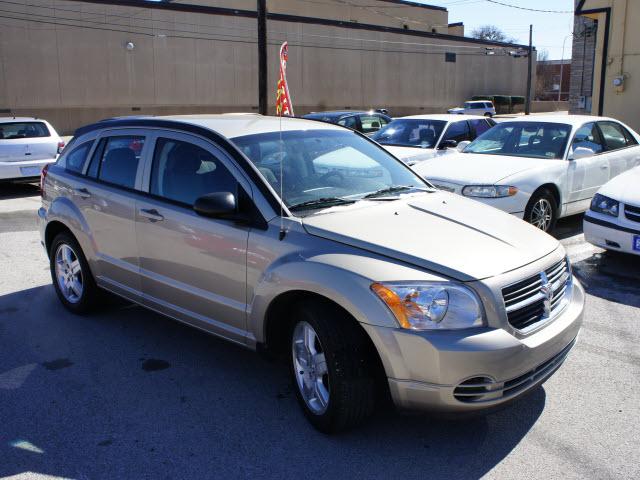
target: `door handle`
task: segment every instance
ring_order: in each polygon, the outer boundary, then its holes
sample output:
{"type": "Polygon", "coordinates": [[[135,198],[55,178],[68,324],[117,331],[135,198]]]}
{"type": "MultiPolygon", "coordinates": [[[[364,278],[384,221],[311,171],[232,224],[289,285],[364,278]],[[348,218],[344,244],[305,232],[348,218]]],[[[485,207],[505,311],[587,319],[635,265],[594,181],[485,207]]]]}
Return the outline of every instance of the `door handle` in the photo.
{"type": "Polygon", "coordinates": [[[164,220],[164,216],[159,213],[156,209],[140,209],[139,214],[143,217],[148,219],[152,222],[162,221],[164,220]]]}
{"type": "Polygon", "coordinates": [[[604,170],[604,169],[608,169],[609,167],[608,165],[604,164],[605,165],[601,165],[600,168],[604,170]]]}
{"type": "Polygon", "coordinates": [[[73,195],[83,198],[87,198],[91,197],[91,193],[85,188],[75,188],[77,189],[73,189],[73,195]]]}

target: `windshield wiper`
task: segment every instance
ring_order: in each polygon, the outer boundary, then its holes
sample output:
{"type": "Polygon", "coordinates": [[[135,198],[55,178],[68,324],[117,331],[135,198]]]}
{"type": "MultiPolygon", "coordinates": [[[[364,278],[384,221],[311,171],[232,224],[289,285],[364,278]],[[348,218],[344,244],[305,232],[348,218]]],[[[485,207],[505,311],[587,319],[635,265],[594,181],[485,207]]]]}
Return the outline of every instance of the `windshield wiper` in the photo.
{"type": "Polygon", "coordinates": [[[409,190],[413,190],[429,192],[433,189],[425,188],[421,188],[410,185],[408,186],[394,186],[385,188],[368,194],[361,198],[367,199],[381,197],[392,193],[409,190]]]}
{"type": "Polygon", "coordinates": [[[326,207],[351,204],[355,203],[355,200],[341,198],[339,197],[323,197],[321,198],[307,201],[295,204],[288,207],[289,210],[292,211],[326,207]]]}

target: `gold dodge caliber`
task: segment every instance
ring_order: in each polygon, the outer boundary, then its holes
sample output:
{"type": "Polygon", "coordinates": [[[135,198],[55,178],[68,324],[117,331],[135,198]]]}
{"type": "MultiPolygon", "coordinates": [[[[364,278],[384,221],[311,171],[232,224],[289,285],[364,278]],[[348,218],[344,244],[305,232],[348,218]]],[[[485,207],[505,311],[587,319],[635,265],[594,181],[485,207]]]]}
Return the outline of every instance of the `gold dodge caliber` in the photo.
{"type": "Polygon", "coordinates": [[[252,349],[265,349],[287,357],[300,404],[309,421],[321,431],[331,432],[357,425],[369,416],[385,390],[401,409],[462,412],[485,409],[509,402],[540,385],[558,369],[574,344],[582,322],[584,291],[573,275],[562,246],[555,239],[515,217],[463,197],[436,190],[375,142],[339,126],[307,120],[244,115],[111,119],[79,129],[58,160],[42,173],[43,200],[39,213],[43,244],[49,256],[53,283],[61,302],[74,313],[87,313],[104,289],[175,319],[252,349]]]}

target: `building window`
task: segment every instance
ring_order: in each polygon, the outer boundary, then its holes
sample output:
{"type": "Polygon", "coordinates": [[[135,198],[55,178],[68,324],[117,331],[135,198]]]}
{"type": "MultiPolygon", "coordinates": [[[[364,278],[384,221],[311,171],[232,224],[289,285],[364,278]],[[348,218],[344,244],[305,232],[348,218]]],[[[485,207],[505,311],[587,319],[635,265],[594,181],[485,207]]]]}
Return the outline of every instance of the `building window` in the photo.
{"type": "Polygon", "coordinates": [[[455,63],[456,61],[456,53],[447,52],[446,54],[445,52],[445,62],[450,62],[455,63]]]}

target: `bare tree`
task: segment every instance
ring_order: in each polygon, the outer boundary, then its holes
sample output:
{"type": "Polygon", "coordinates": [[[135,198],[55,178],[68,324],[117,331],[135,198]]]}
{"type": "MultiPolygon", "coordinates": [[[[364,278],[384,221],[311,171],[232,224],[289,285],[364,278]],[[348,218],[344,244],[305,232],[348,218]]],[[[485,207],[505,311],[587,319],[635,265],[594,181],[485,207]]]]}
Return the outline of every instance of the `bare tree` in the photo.
{"type": "Polygon", "coordinates": [[[471,36],[478,39],[492,41],[512,43],[515,43],[515,39],[506,35],[500,28],[494,25],[484,25],[477,28],[472,31],[471,36]]]}

